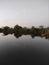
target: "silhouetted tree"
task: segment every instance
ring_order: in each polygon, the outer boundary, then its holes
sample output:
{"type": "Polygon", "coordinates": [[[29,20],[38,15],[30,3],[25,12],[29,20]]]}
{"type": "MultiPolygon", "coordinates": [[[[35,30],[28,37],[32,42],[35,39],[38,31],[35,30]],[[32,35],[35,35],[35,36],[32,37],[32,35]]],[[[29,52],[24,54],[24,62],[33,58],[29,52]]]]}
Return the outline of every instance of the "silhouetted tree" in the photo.
{"type": "Polygon", "coordinates": [[[30,28],[30,33],[33,34],[35,33],[35,27],[33,25],[31,29],[30,28]]]}
{"type": "Polygon", "coordinates": [[[3,32],[3,30],[4,29],[0,28],[0,32],[3,32]]]}
{"type": "Polygon", "coordinates": [[[10,32],[10,27],[6,26],[4,27],[3,28],[3,33],[5,34],[9,34],[10,32]]]}
{"type": "Polygon", "coordinates": [[[43,34],[45,33],[45,28],[42,26],[40,26],[39,29],[40,29],[40,33],[43,34]]]}
{"type": "Polygon", "coordinates": [[[10,28],[10,34],[13,34],[14,33],[14,29],[12,28],[10,28]]]}
{"type": "Polygon", "coordinates": [[[16,25],[14,27],[14,33],[17,34],[22,34],[22,28],[23,27],[16,25]]]}

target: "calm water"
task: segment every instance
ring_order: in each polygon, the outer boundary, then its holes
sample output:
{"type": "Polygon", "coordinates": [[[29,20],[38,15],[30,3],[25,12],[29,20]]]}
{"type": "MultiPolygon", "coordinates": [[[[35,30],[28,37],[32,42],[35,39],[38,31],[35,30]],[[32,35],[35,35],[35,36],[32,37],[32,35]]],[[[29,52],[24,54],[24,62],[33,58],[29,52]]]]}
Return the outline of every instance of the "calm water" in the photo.
{"type": "Polygon", "coordinates": [[[49,65],[49,40],[44,38],[43,36],[43,38],[39,37],[32,38],[30,35],[22,35],[21,37],[17,38],[12,34],[13,35],[8,34],[10,35],[5,36],[2,34],[0,34],[0,61],[1,65],[6,65],[4,64],[8,65],[6,64],[11,65],[13,64],[14,65],[18,64],[16,65],[20,64],[18,65],[22,64],[20,65],[49,65]]]}

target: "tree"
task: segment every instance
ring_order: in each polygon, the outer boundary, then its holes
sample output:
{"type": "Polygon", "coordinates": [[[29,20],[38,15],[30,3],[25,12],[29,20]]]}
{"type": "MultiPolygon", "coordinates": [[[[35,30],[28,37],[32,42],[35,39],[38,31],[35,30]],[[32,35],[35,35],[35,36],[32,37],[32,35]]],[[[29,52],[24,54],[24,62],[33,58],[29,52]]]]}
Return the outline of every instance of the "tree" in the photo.
{"type": "Polygon", "coordinates": [[[6,26],[4,27],[3,28],[3,33],[5,34],[9,34],[10,32],[10,27],[6,26]]]}
{"type": "Polygon", "coordinates": [[[23,33],[22,32],[22,27],[17,25],[15,25],[14,28],[14,33],[19,34],[23,33]]]}
{"type": "Polygon", "coordinates": [[[12,28],[10,28],[10,34],[14,33],[14,29],[12,28]]]}
{"type": "Polygon", "coordinates": [[[45,27],[41,26],[38,28],[42,29],[45,27]]]}
{"type": "Polygon", "coordinates": [[[32,28],[31,27],[30,31],[33,35],[35,32],[35,27],[33,25],[32,28]]]}
{"type": "Polygon", "coordinates": [[[40,26],[39,29],[40,29],[40,33],[43,34],[45,33],[45,28],[42,26],[40,26]]]}
{"type": "Polygon", "coordinates": [[[0,28],[0,32],[4,31],[2,30],[4,29],[0,28]]]}

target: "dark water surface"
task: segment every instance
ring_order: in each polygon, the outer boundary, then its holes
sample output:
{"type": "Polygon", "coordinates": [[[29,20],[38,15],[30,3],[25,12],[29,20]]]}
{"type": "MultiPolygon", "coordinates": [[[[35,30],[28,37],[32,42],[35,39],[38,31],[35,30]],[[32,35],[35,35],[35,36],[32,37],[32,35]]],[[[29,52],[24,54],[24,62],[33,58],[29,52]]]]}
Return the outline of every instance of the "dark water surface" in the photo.
{"type": "Polygon", "coordinates": [[[49,40],[44,38],[43,36],[43,38],[37,37],[33,38],[29,35],[22,35],[21,37],[17,38],[13,35],[10,35],[10,34],[6,36],[3,36],[3,34],[0,34],[0,65],[6,65],[4,64],[9,65],[19,65],[17,64],[22,65],[49,65],[49,40]]]}

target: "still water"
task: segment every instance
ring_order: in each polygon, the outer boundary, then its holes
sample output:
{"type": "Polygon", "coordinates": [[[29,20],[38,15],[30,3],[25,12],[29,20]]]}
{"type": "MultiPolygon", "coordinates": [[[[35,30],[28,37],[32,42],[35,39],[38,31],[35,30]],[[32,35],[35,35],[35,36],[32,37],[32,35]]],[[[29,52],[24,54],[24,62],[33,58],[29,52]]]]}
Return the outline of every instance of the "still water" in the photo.
{"type": "Polygon", "coordinates": [[[33,38],[29,35],[22,35],[21,37],[17,38],[13,35],[15,34],[9,35],[11,34],[4,36],[1,32],[0,37],[0,65],[6,65],[4,64],[8,65],[6,64],[11,65],[17,65],[15,64],[19,65],[17,64],[21,65],[19,64],[24,65],[49,65],[49,40],[44,38],[43,36],[43,38],[39,37],[35,37],[33,38]]]}

